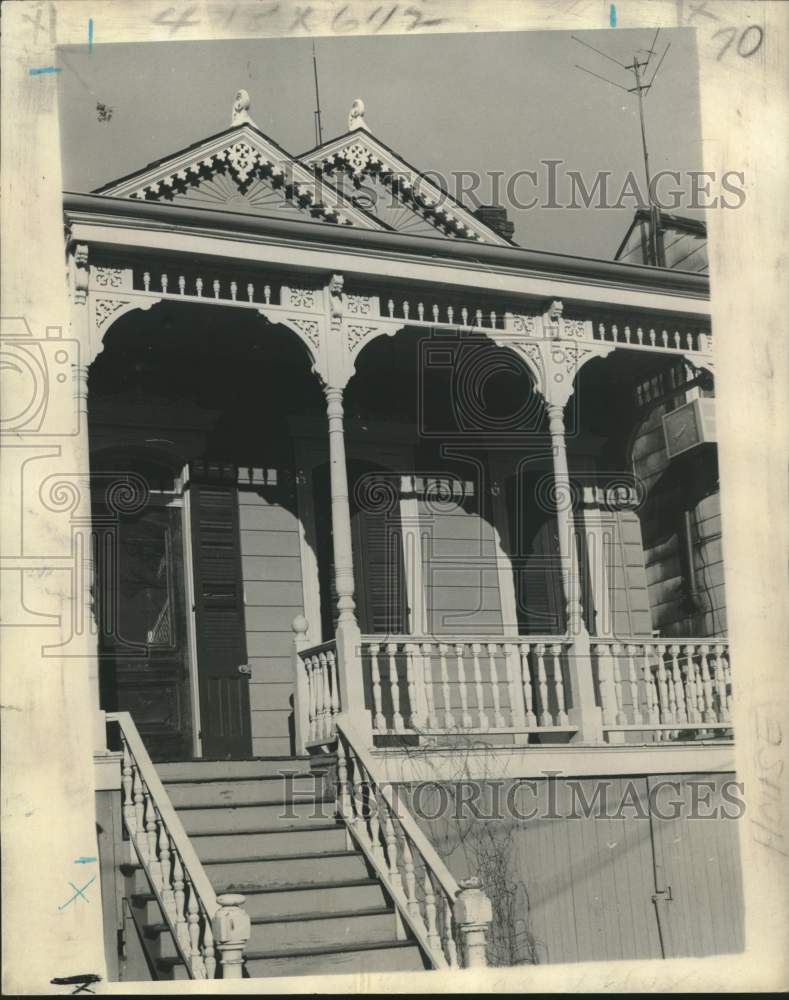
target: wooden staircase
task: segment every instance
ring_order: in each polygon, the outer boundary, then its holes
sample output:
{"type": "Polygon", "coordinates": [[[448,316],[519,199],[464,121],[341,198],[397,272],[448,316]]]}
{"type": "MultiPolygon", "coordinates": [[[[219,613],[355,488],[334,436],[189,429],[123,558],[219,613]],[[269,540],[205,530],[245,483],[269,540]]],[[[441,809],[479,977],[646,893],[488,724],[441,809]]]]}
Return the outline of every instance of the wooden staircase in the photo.
{"type": "MultiPolygon", "coordinates": [[[[217,895],[229,892],[242,893],[253,929],[246,951],[245,977],[260,977],[427,969],[431,964],[397,917],[392,900],[363,855],[352,843],[343,823],[337,819],[334,792],[323,784],[321,771],[311,771],[309,758],[261,758],[243,761],[200,761],[157,764],[156,770],[217,895]]],[[[187,978],[187,973],[140,866],[129,866],[127,900],[150,973],[155,979],[187,978]]]]}

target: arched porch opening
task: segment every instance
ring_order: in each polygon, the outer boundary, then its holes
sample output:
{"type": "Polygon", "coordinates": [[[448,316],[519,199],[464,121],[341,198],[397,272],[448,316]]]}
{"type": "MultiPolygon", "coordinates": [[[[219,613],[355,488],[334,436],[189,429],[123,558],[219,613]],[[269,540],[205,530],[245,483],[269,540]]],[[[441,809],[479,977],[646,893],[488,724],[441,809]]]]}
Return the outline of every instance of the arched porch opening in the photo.
{"type": "Polygon", "coordinates": [[[95,577],[103,708],[131,711],[154,759],[182,759],[200,755],[219,758],[292,753],[292,619],[304,608],[297,472],[290,422],[305,418],[325,424],[325,403],[306,348],[293,332],[248,311],[165,302],[146,312],[128,312],[109,329],[88,377],[94,532],[98,540],[95,577]],[[120,509],[112,499],[124,485],[142,495],[136,509],[120,509]]]}

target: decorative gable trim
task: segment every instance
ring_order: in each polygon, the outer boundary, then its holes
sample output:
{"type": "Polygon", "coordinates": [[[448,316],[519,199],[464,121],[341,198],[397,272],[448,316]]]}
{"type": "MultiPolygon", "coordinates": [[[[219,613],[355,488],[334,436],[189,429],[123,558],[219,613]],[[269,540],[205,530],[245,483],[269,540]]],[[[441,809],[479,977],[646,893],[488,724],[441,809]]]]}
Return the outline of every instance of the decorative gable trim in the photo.
{"type": "Polygon", "coordinates": [[[219,174],[230,175],[243,195],[257,178],[265,180],[275,189],[281,191],[286,199],[311,216],[321,221],[376,230],[385,229],[381,223],[362,209],[350,203],[327,181],[318,177],[314,171],[291,157],[249,123],[244,123],[199,144],[156,163],[127,177],[98,189],[97,194],[153,201],[169,201],[219,174]]]}
{"type": "Polygon", "coordinates": [[[323,177],[330,177],[337,171],[343,171],[358,187],[367,176],[375,178],[387,187],[400,203],[410,208],[443,235],[504,246],[512,245],[483,223],[448,193],[401,158],[366,129],[358,128],[303,154],[299,159],[313,168],[323,177]]]}

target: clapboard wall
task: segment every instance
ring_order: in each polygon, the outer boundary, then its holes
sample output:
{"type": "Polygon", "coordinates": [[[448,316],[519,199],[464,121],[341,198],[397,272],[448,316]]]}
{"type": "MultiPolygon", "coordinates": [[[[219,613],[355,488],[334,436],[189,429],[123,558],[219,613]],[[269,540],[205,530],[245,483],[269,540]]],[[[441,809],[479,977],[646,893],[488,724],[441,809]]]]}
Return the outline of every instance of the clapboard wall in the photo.
{"type": "Polygon", "coordinates": [[[496,965],[649,959],[736,953],[744,948],[744,912],[737,817],[743,807],[733,774],[683,774],[577,779],[537,779],[519,784],[511,780],[479,782],[480,792],[466,808],[457,804],[472,799],[468,783],[437,786],[426,773],[425,783],[397,788],[456,879],[478,875],[493,903],[494,919],[488,962],[496,965]],[[605,803],[584,815],[583,802],[593,803],[605,803]]]}
{"type": "Polygon", "coordinates": [[[252,672],[250,687],[253,754],[257,756],[286,756],[292,754],[293,646],[292,620],[303,611],[303,601],[299,530],[296,514],[285,505],[283,493],[276,488],[241,487],[239,491],[240,535],[245,606],[245,621],[248,657],[252,672]]]}
{"type": "Polygon", "coordinates": [[[675,473],[667,456],[661,418],[672,404],[668,399],[654,405],[643,418],[634,437],[632,454],[634,468],[647,490],[647,498],[640,512],[646,571],[654,627],[667,637],[689,635],[708,636],[725,634],[727,629],[719,493],[712,475],[707,475],[708,487],[697,492],[704,495],[690,496],[691,480],[700,470],[705,460],[709,465],[707,446],[685,455],[683,471],[675,473]],[[685,599],[687,570],[683,572],[683,546],[682,509],[690,505],[694,569],[697,582],[699,606],[694,612],[685,599]]]}

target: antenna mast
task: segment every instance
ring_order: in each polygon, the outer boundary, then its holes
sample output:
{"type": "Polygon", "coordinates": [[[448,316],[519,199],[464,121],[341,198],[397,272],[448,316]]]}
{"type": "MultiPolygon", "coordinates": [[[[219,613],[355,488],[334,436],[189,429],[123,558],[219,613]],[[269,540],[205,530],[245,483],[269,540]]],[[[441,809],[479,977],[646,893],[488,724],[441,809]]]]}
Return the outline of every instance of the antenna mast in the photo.
{"type": "Polygon", "coordinates": [[[314,113],[316,144],[321,146],[322,142],[322,128],[317,65],[316,53],[314,39],[312,42],[312,51],[316,100],[316,109],[314,113]]]}
{"type": "Polygon", "coordinates": [[[646,51],[647,57],[645,61],[639,62],[638,55],[634,54],[632,64],[627,65],[573,36],[574,40],[614,63],[633,75],[635,86],[625,87],[580,66],[575,67],[620,89],[637,95],[648,201],[650,206],[649,245],[650,263],[660,266],[665,266],[665,256],[663,251],[660,212],[659,206],[653,197],[646,134],[644,108],[644,100],[656,78],[671,43],[668,43],[652,76],[648,83],[643,82],[642,71],[644,75],[655,52],[654,46],[660,31],[658,27],[649,50],[640,50],[646,51]]]}

